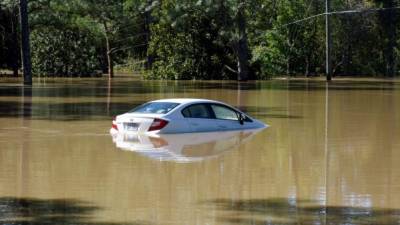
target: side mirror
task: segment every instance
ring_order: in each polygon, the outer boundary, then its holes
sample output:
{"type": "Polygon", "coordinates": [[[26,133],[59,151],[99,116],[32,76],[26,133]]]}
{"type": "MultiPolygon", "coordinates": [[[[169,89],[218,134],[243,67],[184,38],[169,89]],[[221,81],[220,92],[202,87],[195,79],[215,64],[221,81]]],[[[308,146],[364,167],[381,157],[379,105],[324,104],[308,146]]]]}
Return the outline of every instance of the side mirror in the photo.
{"type": "Polygon", "coordinates": [[[239,116],[239,122],[242,126],[244,124],[245,116],[244,114],[240,113],[239,116]]]}

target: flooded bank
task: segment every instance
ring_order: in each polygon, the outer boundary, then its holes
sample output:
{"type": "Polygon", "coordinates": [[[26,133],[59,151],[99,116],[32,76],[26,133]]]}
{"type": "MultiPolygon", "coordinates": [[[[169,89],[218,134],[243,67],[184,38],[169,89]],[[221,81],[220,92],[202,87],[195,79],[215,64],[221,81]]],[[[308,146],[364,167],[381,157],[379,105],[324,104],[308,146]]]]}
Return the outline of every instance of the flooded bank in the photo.
{"type": "MultiPolygon", "coordinates": [[[[0,224],[88,224],[207,224],[211,225],[232,224],[400,224],[400,138],[400,82],[336,81],[329,84],[320,81],[288,80],[241,83],[210,81],[206,82],[194,81],[140,81],[124,78],[111,81],[96,79],[68,80],[51,80],[35,84],[32,88],[24,88],[12,80],[0,83],[0,210],[0,224]],[[181,154],[179,158],[196,156],[196,160],[188,160],[184,163],[158,158],[121,148],[109,133],[112,116],[125,112],[146,101],[174,97],[186,97],[215,99],[235,106],[270,126],[242,142],[230,137],[225,141],[211,140],[192,148],[189,155],[181,154]],[[223,151],[215,151],[219,145],[223,151]]],[[[138,141],[123,137],[122,141],[138,141]]]]}

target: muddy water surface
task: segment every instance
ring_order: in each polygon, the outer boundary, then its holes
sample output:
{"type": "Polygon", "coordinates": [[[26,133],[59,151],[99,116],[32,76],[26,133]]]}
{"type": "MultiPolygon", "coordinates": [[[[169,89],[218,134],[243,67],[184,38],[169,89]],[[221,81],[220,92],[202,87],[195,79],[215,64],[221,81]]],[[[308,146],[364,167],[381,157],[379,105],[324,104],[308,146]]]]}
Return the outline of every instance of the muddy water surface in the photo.
{"type": "MultiPolygon", "coordinates": [[[[232,82],[160,82],[142,81],[120,78],[109,82],[105,80],[74,80],[64,79],[36,81],[33,88],[22,88],[17,81],[2,80],[0,84],[0,224],[156,224],[196,224],[200,225],[263,224],[400,224],[400,83],[384,81],[334,81],[328,85],[318,81],[270,81],[239,84],[232,82]],[[172,97],[190,97],[220,100],[240,108],[271,127],[250,135],[243,133],[222,137],[223,141],[211,140],[203,144],[180,145],[181,149],[172,153],[180,159],[134,151],[133,145],[119,145],[108,132],[112,116],[126,111],[148,100],[172,97]]],[[[125,144],[138,141],[133,137],[121,137],[125,144]]],[[[167,140],[180,144],[179,136],[167,140]]],[[[185,136],[182,140],[199,138],[185,136]]],[[[149,140],[155,145],[163,142],[149,140]]]]}

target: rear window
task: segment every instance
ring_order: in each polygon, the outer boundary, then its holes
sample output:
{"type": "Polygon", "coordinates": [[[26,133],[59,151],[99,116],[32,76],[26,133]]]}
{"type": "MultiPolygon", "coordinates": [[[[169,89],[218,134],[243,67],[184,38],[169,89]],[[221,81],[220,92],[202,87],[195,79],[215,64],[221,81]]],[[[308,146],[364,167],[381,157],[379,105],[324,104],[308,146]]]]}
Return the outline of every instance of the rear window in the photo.
{"type": "Polygon", "coordinates": [[[144,113],[161,114],[165,114],[169,112],[177,106],[179,105],[179,103],[165,102],[149,102],[151,103],[146,103],[135,108],[129,111],[129,113],[144,113]]]}

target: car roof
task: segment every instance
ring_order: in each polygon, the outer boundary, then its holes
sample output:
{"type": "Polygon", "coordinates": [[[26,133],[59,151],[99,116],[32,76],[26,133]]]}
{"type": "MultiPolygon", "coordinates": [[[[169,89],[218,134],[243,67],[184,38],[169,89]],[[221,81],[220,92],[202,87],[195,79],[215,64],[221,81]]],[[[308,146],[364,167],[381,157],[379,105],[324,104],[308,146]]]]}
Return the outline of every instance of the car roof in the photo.
{"type": "Polygon", "coordinates": [[[220,102],[212,100],[206,99],[187,98],[172,98],[170,99],[163,99],[152,101],[153,102],[170,102],[183,104],[190,103],[203,103],[207,102],[214,103],[220,103],[220,102]]]}

